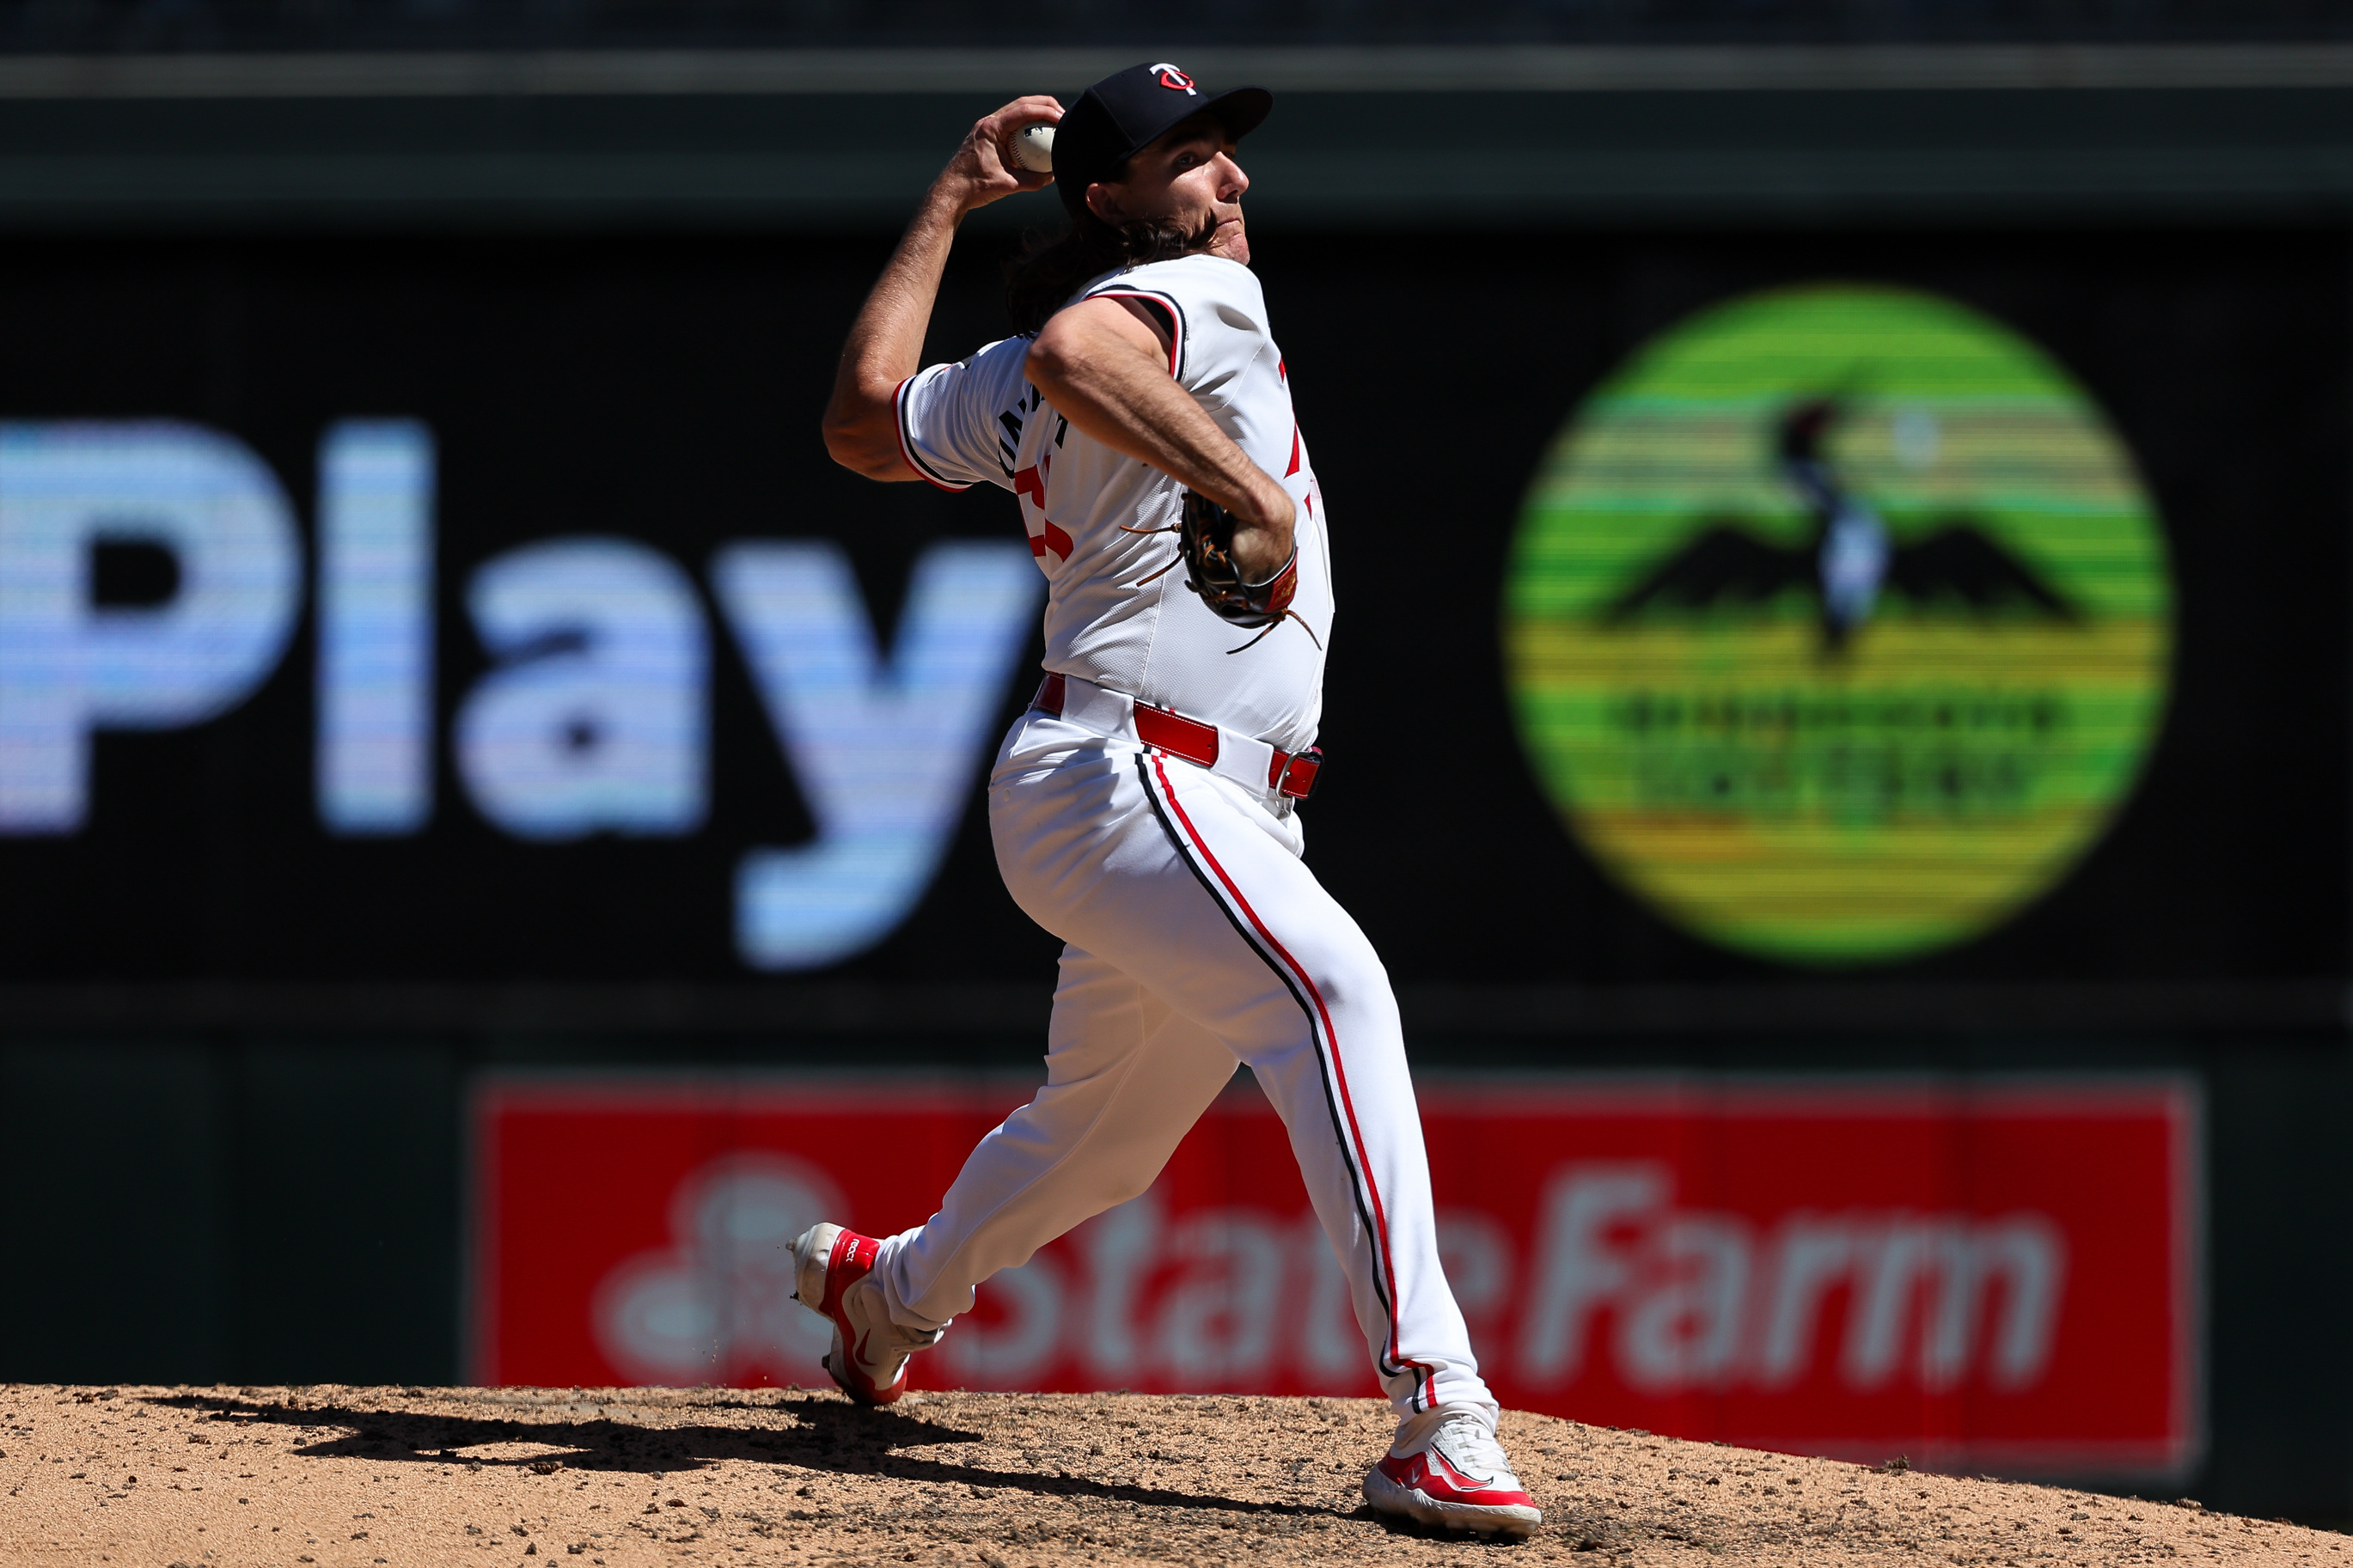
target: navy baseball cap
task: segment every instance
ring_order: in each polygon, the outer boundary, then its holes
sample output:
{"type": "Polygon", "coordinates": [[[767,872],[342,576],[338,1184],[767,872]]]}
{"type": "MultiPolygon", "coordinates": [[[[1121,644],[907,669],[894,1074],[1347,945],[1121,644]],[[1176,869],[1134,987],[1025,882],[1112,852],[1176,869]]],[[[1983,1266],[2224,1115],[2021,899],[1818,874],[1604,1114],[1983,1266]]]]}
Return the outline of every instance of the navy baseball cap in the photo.
{"type": "Polygon", "coordinates": [[[1215,116],[1236,140],[1256,128],[1271,110],[1272,94],[1260,87],[1241,87],[1211,98],[1186,72],[1174,64],[1161,62],[1125,68],[1089,87],[1056,128],[1053,156],[1057,191],[1066,209],[1074,216],[1085,210],[1085,193],[1091,184],[1111,179],[1123,163],[1180,122],[1202,112],[1215,116]]]}

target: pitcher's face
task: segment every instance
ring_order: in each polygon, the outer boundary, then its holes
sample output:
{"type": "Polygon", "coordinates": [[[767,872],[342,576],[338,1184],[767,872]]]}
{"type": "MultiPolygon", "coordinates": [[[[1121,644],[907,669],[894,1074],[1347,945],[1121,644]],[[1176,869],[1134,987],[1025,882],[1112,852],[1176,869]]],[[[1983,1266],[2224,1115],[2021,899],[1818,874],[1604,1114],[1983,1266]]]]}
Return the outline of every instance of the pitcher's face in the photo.
{"type": "Polygon", "coordinates": [[[1249,247],[1240,200],[1250,183],[1236,160],[1237,145],[1217,121],[1203,113],[1179,124],[1131,157],[1121,180],[1090,185],[1086,198],[1094,215],[1115,226],[1142,220],[1165,220],[1188,234],[1210,233],[1207,252],[1248,264],[1249,247]]]}

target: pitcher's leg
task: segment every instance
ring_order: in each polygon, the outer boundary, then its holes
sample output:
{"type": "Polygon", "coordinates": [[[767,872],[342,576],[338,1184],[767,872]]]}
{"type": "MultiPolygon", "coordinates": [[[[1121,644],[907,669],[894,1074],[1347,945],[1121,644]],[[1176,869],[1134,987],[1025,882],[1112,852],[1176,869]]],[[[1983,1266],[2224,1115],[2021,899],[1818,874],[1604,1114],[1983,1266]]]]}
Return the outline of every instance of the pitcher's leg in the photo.
{"type": "Polygon", "coordinates": [[[1191,1125],[1232,1077],[1237,1060],[1229,1049],[1100,957],[1066,947],[1050,1026],[1047,1082],[1035,1098],[980,1141],[930,1221],[885,1242],[879,1266],[892,1320],[913,1329],[940,1328],[972,1307],[975,1287],[1002,1268],[1019,1267],[1039,1247],[1083,1221],[1146,1190],[1191,1125]]]}
{"type": "Polygon", "coordinates": [[[1219,1036],[1250,1067],[1285,1122],[1312,1202],[1346,1275],[1378,1377],[1401,1416],[1445,1405],[1494,1405],[1478,1370],[1462,1318],[1439,1263],[1428,1164],[1396,1006],[1385,972],[1366,938],[1261,816],[1202,771],[1146,754],[1134,764],[1176,864],[1151,899],[1134,882],[1103,889],[1130,906],[1104,949],[1126,971],[1219,1036]],[[1205,901],[1217,916],[1209,925],[1181,914],[1205,901]]]}
{"type": "MultiPolygon", "coordinates": [[[[1294,828],[1209,773],[1139,750],[1093,745],[1028,760],[1026,737],[1057,733],[1051,722],[1018,729],[991,781],[991,829],[1008,892],[1040,925],[1107,962],[1219,1039],[1253,1068],[1286,1122],[1309,1194],[1345,1271],[1377,1374],[1402,1417],[1438,1401],[1493,1406],[1437,1258],[1426,1162],[1396,1011],[1384,972],[1361,931],[1300,861],[1294,828]]],[[[1187,1121],[1208,1105],[1205,1093],[1186,1107],[1187,1121]]]]}

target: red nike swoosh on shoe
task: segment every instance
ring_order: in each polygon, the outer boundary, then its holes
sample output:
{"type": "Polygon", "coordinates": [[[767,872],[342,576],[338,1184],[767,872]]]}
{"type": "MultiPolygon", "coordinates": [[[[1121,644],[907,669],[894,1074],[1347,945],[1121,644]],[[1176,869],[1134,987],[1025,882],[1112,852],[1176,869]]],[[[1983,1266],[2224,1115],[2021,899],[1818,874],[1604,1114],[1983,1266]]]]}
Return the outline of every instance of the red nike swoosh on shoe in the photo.
{"type": "Polygon", "coordinates": [[[1470,1477],[1445,1461],[1443,1457],[1423,1453],[1408,1457],[1384,1456],[1377,1463],[1381,1471],[1400,1487],[1419,1490],[1434,1501],[1449,1501],[1487,1507],[1535,1507],[1532,1500],[1525,1490],[1503,1489],[1492,1480],[1470,1477]]]}
{"type": "Polygon", "coordinates": [[[1451,1479],[1475,1489],[1485,1489],[1494,1486],[1494,1478],[1474,1476],[1456,1466],[1440,1452],[1424,1456],[1434,1469],[1442,1468],[1451,1479]]]}

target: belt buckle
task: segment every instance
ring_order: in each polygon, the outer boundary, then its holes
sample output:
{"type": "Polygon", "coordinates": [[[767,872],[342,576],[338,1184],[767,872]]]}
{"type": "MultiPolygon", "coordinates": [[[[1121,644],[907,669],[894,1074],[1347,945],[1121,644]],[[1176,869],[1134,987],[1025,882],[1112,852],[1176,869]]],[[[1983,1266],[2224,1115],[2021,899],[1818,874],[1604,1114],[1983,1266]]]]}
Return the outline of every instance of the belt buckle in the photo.
{"type": "Polygon", "coordinates": [[[1304,751],[1293,753],[1284,765],[1277,787],[1277,792],[1282,798],[1304,802],[1312,798],[1320,782],[1321,770],[1325,759],[1318,747],[1311,747],[1304,751]],[[1292,788],[1293,772],[1303,763],[1309,764],[1304,788],[1292,788]]]}

